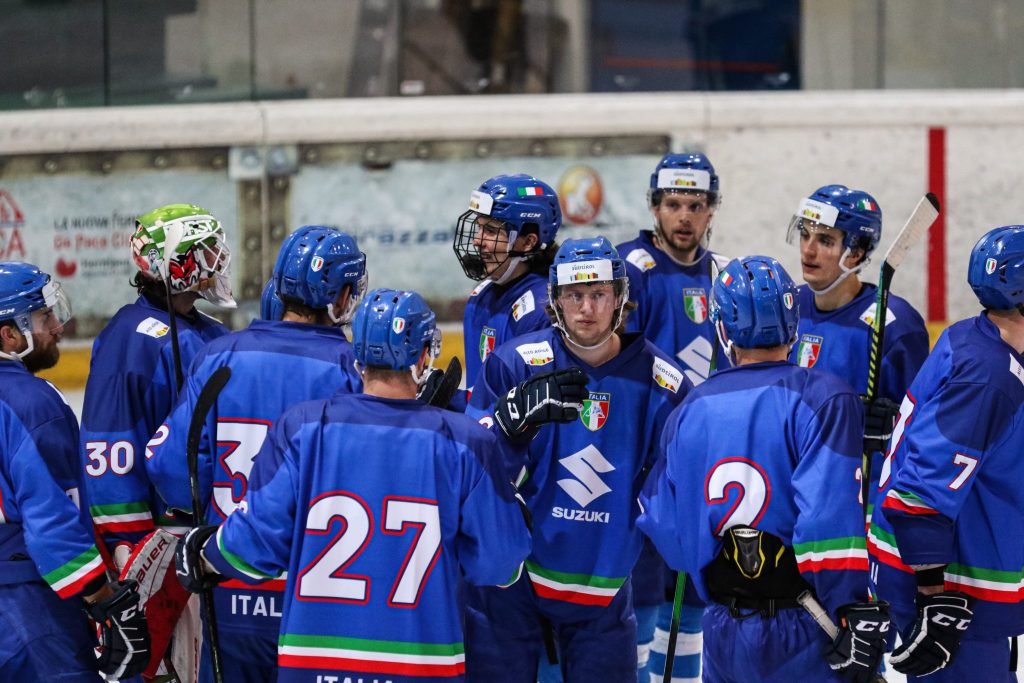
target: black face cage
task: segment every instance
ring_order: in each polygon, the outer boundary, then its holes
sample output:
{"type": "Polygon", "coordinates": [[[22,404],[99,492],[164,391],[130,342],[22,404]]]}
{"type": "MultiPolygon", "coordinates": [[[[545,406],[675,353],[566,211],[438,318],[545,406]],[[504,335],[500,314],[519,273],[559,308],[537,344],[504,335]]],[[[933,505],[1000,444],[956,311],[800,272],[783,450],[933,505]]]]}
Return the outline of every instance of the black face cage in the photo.
{"type": "Polygon", "coordinates": [[[453,249],[467,277],[473,280],[479,281],[485,279],[486,273],[484,261],[477,246],[474,242],[479,227],[476,220],[481,214],[472,210],[468,210],[461,215],[458,220],[453,243],[453,249]]]}

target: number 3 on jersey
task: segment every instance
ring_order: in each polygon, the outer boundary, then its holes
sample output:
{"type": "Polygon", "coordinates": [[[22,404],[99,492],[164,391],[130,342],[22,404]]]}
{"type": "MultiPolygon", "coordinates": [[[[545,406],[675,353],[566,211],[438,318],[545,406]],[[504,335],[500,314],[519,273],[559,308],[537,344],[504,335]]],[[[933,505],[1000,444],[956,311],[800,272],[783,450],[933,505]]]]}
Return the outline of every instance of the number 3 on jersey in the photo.
{"type": "MultiPolygon", "coordinates": [[[[364,604],[370,599],[370,577],[346,571],[366,549],[371,540],[374,527],[373,517],[368,505],[357,494],[337,490],[321,495],[312,501],[307,516],[305,535],[327,535],[336,521],[340,524],[340,530],[310,564],[300,572],[297,583],[297,598],[301,600],[316,600],[364,604]]],[[[417,605],[426,582],[440,554],[441,534],[439,511],[436,501],[389,496],[384,499],[382,529],[386,535],[401,535],[415,527],[415,534],[389,593],[388,606],[413,609],[417,605]]]]}
{"type": "Polygon", "coordinates": [[[271,425],[270,421],[253,419],[228,419],[218,419],[217,428],[218,467],[222,470],[216,473],[213,488],[213,503],[218,513],[225,518],[242,504],[255,458],[263,444],[271,425]],[[224,473],[228,478],[224,484],[224,473]]]}
{"type": "Polygon", "coordinates": [[[722,517],[715,530],[716,535],[720,535],[729,528],[740,525],[756,527],[766,510],[770,500],[771,488],[767,474],[758,464],[749,459],[736,457],[723,459],[716,463],[708,473],[705,483],[705,496],[708,505],[727,504],[734,497],[730,507],[722,517]]]}

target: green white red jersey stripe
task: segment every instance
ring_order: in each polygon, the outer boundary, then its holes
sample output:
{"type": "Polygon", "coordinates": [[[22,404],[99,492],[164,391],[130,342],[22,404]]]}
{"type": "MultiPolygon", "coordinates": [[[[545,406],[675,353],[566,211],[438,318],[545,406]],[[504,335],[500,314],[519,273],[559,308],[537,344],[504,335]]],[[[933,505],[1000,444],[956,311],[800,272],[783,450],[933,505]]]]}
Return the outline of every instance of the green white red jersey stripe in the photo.
{"type": "Polygon", "coordinates": [[[1024,601],[1024,571],[1001,571],[967,566],[953,563],[947,566],[945,573],[945,589],[950,590],[958,590],[977,598],[987,601],[1005,603],[1018,603],[1024,601]]]}
{"type": "Polygon", "coordinates": [[[106,568],[96,546],[94,545],[87,550],[69,562],[43,576],[44,579],[61,598],[67,598],[79,593],[86,584],[103,574],[106,568]]]}
{"type": "Polygon", "coordinates": [[[279,592],[283,592],[285,588],[287,580],[287,571],[281,577],[253,585],[236,579],[230,579],[219,584],[218,587],[251,590],[265,590],[279,592]]]}
{"type": "Polygon", "coordinates": [[[148,531],[154,528],[153,518],[148,504],[143,502],[90,506],[90,513],[96,526],[101,533],[136,531],[148,531]]]}
{"type": "Polygon", "coordinates": [[[625,577],[621,578],[608,578],[589,575],[558,572],[541,567],[533,562],[527,561],[526,568],[538,597],[585,605],[608,606],[625,581],[625,577]]]}
{"type": "Polygon", "coordinates": [[[328,636],[310,636],[285,633],[279,637],[278,660],[280,666],[292,668],[325,669],[336,671],[352,671],[400,676],[458,677],[465,673],[464,643],[438,644],[378,640],[328,636]]]}
{"type": "Polygon", "coordinates": [[[918,497],[913,494],[890,490],[887,494],[882,506],[885,509],[891,509],[901,511],[908,514],[919,515],[938,514],[936,510],[926,504],[918,497]]]}
{"type": "Polygon", "coordinates": [[[872,524],[867,536],[867,545],[870,555],[880,562],[904,572],[913,573],[912,569],[902,562],[900,554],[896,544],[895,537],[890,533],[882,529],[876,524],[872,524]]]}
{"type": "Polygon", "coordinates": [[[794,544],[793,548],[796,558],[799,572],[815,572],[825,570],[857,570],[868,571],[868,558],[865,542],[862,537],[842,537],[794,544]]]}

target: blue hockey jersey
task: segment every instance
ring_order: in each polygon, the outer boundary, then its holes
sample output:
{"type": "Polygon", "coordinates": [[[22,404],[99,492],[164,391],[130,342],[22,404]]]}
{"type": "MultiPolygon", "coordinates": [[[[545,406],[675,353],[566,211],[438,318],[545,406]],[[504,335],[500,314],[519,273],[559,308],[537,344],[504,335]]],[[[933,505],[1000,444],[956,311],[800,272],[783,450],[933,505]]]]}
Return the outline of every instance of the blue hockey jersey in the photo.
{"type": "Polygon", "coordinates": [[[964,592],[977,598],[971,632],[996,637],[1024,633],[1024,490],[1024,364],[1024,358],[1002,340],[997,327],[984,315],[959,322],[945,330],[906,395],[881,477],[882,514],[874,516],[868,544],[874,558],[881,563],[878,581],[880,598],[912,603],[914,595],[891,595],[886,576],[891,571],[909,572],[911,564],[948,564],[945,575],[945,588],[964,592]]]}
{"type": "Polygon", "coordinates": [[[500,477],[496,437],[464,415],[427,406],[418,401],[390,399],[354,394],[301,404],[282,415],[257,458],[245,505],[227,519],[205,551],[207,559],[223,574],[253,583],[288,572],[279,649],[279,682],[317,680],[314,675],[321,673],[397,683],[463,680],[464,652],[457,588],[459,576],[476,585],[506,584],[515,579],[529,548],[529,536],[510,483],[500,477]]]}
{"type": "Polygon", "coordinates": [[[578,366],[587,374],[588,398],[577,422],[544,425],[530,444],[526,461],[508,464],[509,472],[524,471],[516,479],[533,517],[533,545],[527,568],[536,591],[540,597],[582,605],[607,606],[629,576],[640,552],[642,536],[634,524],[639,511],[636,500],[644,468],[653,464],[659,436],[669,414],[693,386],[676,364],[638,334],[623,336],[621,353],[600,367],[590,367],[570,352],[558,329],[550,328],[518,337],[496,349],[486,362],[466,414],[484,420],[491,417],[495,399],[532,375],[578,366]]]}
{"type": "Polygon", "coordinates": [[[545,309],[548,302],[547,281],[538,274],[529,273],[506,286],[495,285],[491,280],[483,280],[471,293],[464,312],[464,340],[465,374],[467,391],[471,394],[483,362],[496,347],[515,337],[532,331],[550,327],[550,322],[545,309]]]}
{"type": "MultiPolygon", "coordinates": [[[[122,541],[134,544],[155,527],[153,513],[163,509],[149,481],[142,463],[147,442],[170,412],[176,400],[175,375],[168,312],[140,295],[137,302],[121,307],[94,342],[82,414],[81,443],[91,513],[105,543],[111,547],[122,541]]],[[[187,371],[192,360],[205,343],[228,332],[227,328],[212,318],[197,311],[193,317],[177,316],[177,327],[183,370],[187,371]]]]}
{"type": "Polygon", "coordinates": [[[670,567],[687,572],[703,601],[712,600],[703,569],[721,552],[721,533],[734,525],[749,525],[779,537],[795,552],[799,572],[810,583],[823,605],[834,615],[838,606],[867,599],[868,579],[862,508],[857,499],[860,488],[856,477],[860,462],[862,411],[859,399],[845,383],[828,374],[811,372],[784,362],[767,362],[724,369],[696,388],[670,419],[661,442],[662,456],[641,494],[640,528],[650,536],[670,567]]]}
{"type": "MultiPolygon", "coordinates": [[[[712,263],[716,264],[716,272],[727,264],[729,259],[699,247],[695,263],[687,266],[680,265],[655,245],[653,231],[643,230],[636,239],[621,244],[616,248],[626,262],[630,285],[630,299],[638,305],[627,320],[627,331],[641,333],[656,346],[670,355],[683,369],[693,384],[698,384],[708,377],[713,347],[718,344],[709,316],[709,298],[712,263]]],[[[731,366],[730,360],[718,349],[716,368],[731,366]]]]}
{"type": "Polygon", "coordinates": [[[30,374],[20,362],[0,359],[0,584],[8,585],[43,579],[62,599],[80,595],[87,586],[92,593],[105,582],[105,565],[94,541],[91,521],[86,508],[78,446],[78,426],[75,416],[65,400],[49,383],[30,374]]]}
{"type": "MultiPolygon", "coordinates": [[[[246,329],[215,339],[204,347],[195,358],[182,397],[146,447],[146,470],[162,499],[172,508],[191,511],[192,501],[185,455],[188,429],[199,393],[215,370],[224,366],[231,367],[232,376],[207,418],[200,442],[198,465],[201,500],[208,502],[204,513],[209,523],[219,523],[242,504],[255,458],[271,426],[287,408],[307,400],[328,398],[336,392],[351,393],[361,391],[361,380],[354,367],[353,348],[339,328],[289,322],[256,320],[246,329]]],[[[219,625],[231,629],[278,632],[281,596],[260,595],[247,586],[230,585],[215,591],[219,625]]],[[[282,581],[263,586],[261,590],[282,590],[282,581]]]]}

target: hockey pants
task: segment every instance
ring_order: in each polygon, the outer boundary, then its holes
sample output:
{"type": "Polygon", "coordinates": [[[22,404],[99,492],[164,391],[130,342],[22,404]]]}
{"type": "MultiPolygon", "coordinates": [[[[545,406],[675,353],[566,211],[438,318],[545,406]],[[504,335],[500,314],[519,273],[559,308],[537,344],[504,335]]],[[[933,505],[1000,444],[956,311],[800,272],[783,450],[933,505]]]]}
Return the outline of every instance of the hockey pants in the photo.
{"type": "Polygon", "coordinates": [[[484,683],[533,683],[536,679],[540,658],[545,656],[541,625],[542,616],[550,622],[559,652],[559,661],[565,683],[633,683],[637,682],[636,623],[632,610],[631,585],[627,580],[606,608],[538,598],[525,576],[509,588],[468,587],[465,627],[466,681],[484,683]]]}

